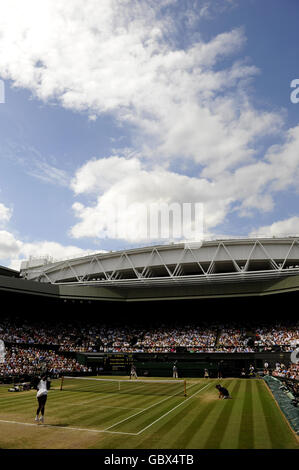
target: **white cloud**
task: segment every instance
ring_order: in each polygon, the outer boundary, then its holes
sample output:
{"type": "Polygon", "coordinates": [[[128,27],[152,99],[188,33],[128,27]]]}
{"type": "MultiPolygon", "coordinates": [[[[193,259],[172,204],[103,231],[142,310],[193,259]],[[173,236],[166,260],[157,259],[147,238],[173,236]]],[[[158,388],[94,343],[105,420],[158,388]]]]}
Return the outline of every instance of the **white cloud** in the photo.
{"type": "Polygon", "coordinates": [[[0,260],[5,261],[5,264],[8,264],[10,268],[19,270],[22,261],[27,260],[31,257],[36,258],[50,258],[53,260],[60,260],[78,257],[90,254],[95,251],[89,250],[85,250],[73,245],[63,245],[59,243],[50,241],[24,242],[8,231],[0,231],[0,260]]]}
{"type": "Polygon", "coordinates": [[[28,174],[44,182],[54,184],[61,186],[69,186],[69,176],[65,171],[55,167],[46,162],[41,160],[36,159],[31,162],[31,169],[27,170],[28,174]]]}
{"type": "Polygon", "coordinates": [[[144,208],[149,209],[151,204],[192,203],[205,203],[205,219],[207,226],[214,226],[222,221],[230,202],[230,197],[219,199],[217,192],[212,196],[214,184],[205,179],[193,178],[166,170],[158,166],[150,170],[146,169],[137,159],[127,159],[114,156],[110,158],[91,161],[78,170],[73,181],[73,187],[77,193],[95,193],[97,203],[87,206],[78,202],[73,204],[74,213],[80,220],[71,230],[71,235],[76,238],[87,237],[104,237],[113,238],[113,231],[117,223],[118,233],[124,234],[123,238],[132,241],[141,241],[139,229],[144,222],[144,208]],[[137,209],[136,204],[144,205],[140,213],[137,209]],[[117,220],[113,217],[113,212],[117,220]]]}
{"type": "Polygon", "coordinates": [[[110,188],[114,184],[139,172],[141,168],[141,163],[136,158],[132,159],[126,159],[115,156],[98,160],[94,159],[89,161],[76,172],[75,178],[71,181],[71,186],[75,193],[75,194],[86,193],[102,192],[110,188]]]}
{"type": "MultiPolygon", "coordinates": [[[[280,124],[279,116],[274,113],[257,113],[243,95],[244,83],[258,72],[255,67],[239,61],[232,61],[231,65],[215,70],[214,66],[225,57],[229,57],[240,51],[246,40],[243,30],[237,29],[220,34],[208,42],[198,39],[183,50],[176,47],[171,39],[175,37],[177,24],[170,14],[160,14],[164,2],[136,0],[76,0],[69,2],[44,0],[42,4],[38,0],[12,1],[2,6],[0,22],[0,75],[12,80],[16,86],[28,88],[41,99],[47,101],[55,99],[64,107],[76,110],[87,110],[92,120],[99,114],[107,112],[112,113],[122,122],[129,122],[135,126],[134,142],[148,158],[164,158],[169,161],[172,157],[187,158],[206,166],[207,175],[221,171],[249,158],[254,154],[253,141],[260,136],[274,132],[280,124]]],[[[201,7],[209,7],[212,2],[200,2],[201,7]]],[[[174,0],[165,3],[170,5],[178,3],[174,0]]],[[[196,16],[196,6],[192,11],[196,16]]]]}
{"type": "Polygon", "coordinates": [[[19,254],[20,252],[21,243],[10,233],[6,231],[2,230],[1,232],[0,230],[0,259],[6,259],[10,258],[19,254]]]}
{"type": "Polygon", "coordinates": [[[269,237],[274,236],[278,237],[285,236],[299,236],[299,217],[296,216],[286,219],[275,222],[270,225],[260,227],[256,229],[251,232],[250,236],[265,237],[269,237]]]}
{"type": "Polygon", "coordinates": [[[2,151],[11,162],[16,163],[21,166],[25,173],[46,183],[54,184],[60,186],[69,186],[70,181],[70,177],[66,171],[60,168],[61,162],[58,163],[56,159],[52,156],[47,156],[32,145],[23,137],[21,142],[9,142],[2,151]]]}
{"type": "Polygon", "coordinates": [[[12,213],[12,209],[11,209],[7,207],[2,203],[0,203],[0,226],[3,225],[4,225],[11,219],[12,213]]]}
{"type": "MultiPolygon", "coordinates": [[[[177,46],[177,22],[170,12],[161,14],[162,7],[179,4],[176,0],[75,0],[71,2],[44,0],[12,0],[2,5],[0,21],[0,75],[13,81],[16,86],[29,89],[40,99],[46,102],[54,101],[67,108],[77,111],[86,111],[91,121],[104,112],[111,114],[122,124],[130,124],[134,153],[126,158],[116,155],[101,159],[92,159],[79,168],[70,184],[65,173],[45,164],[34,170],[35,177],[70,185],[75,194],[94,198],[92,203],[75,202],[73,208],[79,221],[70,231],[73,237],[109,236],[108,215],[102,209],[124,199],[129,204],[140,202],[147,204],[155,202],[201,202],[205,204],[206,230],[214,228],[223,221],[233,206],[239,215],[247,215],[251,210],[270,211],[274,206],[273,194],[293,186],[298,177],[298,163],[299,126],[285,132],[283,115],[279,112],[256,109],[249,98],[248,85],[259,71],[249,60],[239,61],[239,55],[246,42],[245,30],[238,28],[220,34],[205,42],[198,32],[184,49],[177,46]],[[268,149],[263,155],[259,153],[260,139],[271,136],[275,138],[278,134],[284,143],[268,149]],[[176,165],[194,168],[194,176],[179,174],[175,169],[176,165]]],[[[214,11],[213,2],[196,2],[186,15],[192,23],[214,11]]],[[[140,220],[125,209],[118,222],[122,228],[129,223],[136,232],[137,239],[140,220]]],[[[226,6],[235,2],[226,1],[226,6]]]]}
{"type": "Polygon", "coordinates": [[[66,246],[56,242],[46,241],[39,241],[41,242],[25,243],[21,243],[20,253],[24,259],[28,259],[30,257],[50,257],[56,260],[61,260],[73,257],[77,257],[86,255],[91,253],[91,250],[85,250],[72,245],[66,245],[66,246]]]}
{"type": "Polygon", "coordinates": [[[109,227],[114,227],[114,222],[109,215],[110,209],[124,202],[128,208],[119,213],[117,222],[125,234],[130,227],[130,232],[135,236],[129,241],[140,241],[138,228],[143,221],[143,214],[132,214],[130,206],[135,203],[142,203],[148,206],[154,203],[203,203],[204,207],[205,229],[208,232],[224,221],[226,217],[234,204],[234,210],[241,216],[250,215],[250,211],[255,210],[263,212],[270,212],[274,206],[273,198],[276,193],[296,185],[299,177],[299,125],[286,133],[284,142],[270,149],[262,160],[255,160],[232,171],[225,171],[212,178],[192,177],[173,172],[161,166],[157,165],[149,169],[136,158],[113,157],[87,162],[83,167],[79,168],[72,182],[72,187],[76,194],[91,195],[95,198],[95,202],[87,205],[76,201],[73,205],[73,210],[79,222],[73,226],[70,232],[74,238],[89,237],[113,237],[109,227]]]}

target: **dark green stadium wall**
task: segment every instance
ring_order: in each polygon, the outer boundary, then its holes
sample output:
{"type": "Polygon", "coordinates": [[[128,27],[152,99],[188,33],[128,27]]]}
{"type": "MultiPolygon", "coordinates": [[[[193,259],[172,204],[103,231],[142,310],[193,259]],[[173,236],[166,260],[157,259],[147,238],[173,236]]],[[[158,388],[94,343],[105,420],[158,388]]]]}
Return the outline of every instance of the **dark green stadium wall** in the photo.
{"type": "Polygon", "coordinates": [[[210,377],[217,378],[219,363],[221,363],[221,367],[224,377],[240,377],[243,367],[248,374],[250,364],[255,367],[256,373],[263,370],[263,366],[266,360],[270,368],[274,369],[276,362],[288,364],[290,360],[290,353],[273,352],[269,353],[161,353],[155,353],[111,354],[107,353],[97,354],[77,354],[77,358],[80,363],[92,367],[93,373],[99,375],[118,375],[128,376],[130,372],[130,366],[133,361],[136,366],[137,372],[139,377],[172,377],[174,361],[178,369],[179,377],[187,378],[198,377],[204,377],[204,370],[208,369],[210,377]]]}
{"type": "Polygon", "coordinates": [[[286,278],[263,281],[255,281],[220,283],[206,282],[199,285],[181,286],[175,284],[165,287],[154,287],[120,288],[116,286],[110,287],[100,286],[52,284],[26,280],[9,275],[3,275],[0,270],[0,293],[23,294],[42,297],[54,298],[62,300],[95,301],[105,301],[125,303],[178,300],[212,299],[244,297],[262,297],[294,292],[299,292],[299,276],[290,276],[286,278]]]}
{"type": "MultiPolygon", "coordinates": [[[[140,300],[128,301],[124,293],[112,289],[80,286],[60,286],[36,282],[5,276],[0,276],[0,301],[3,308],[2,313],[25,315],[38,315],[49,310],[51,317],[78,318],[95,318],[102,322],[118,322],[139,324],[175,320],[182,322],[202,320],[221,322],[230,321],[234,319],[266,319],[273,320],[298,318],[299,290],[297,276],[282,280],[271,286],[260,285],[260,293],[253,295],[253,285],[250,285],[251,295],[223,295],[223,288],[228,289],[228,286],[212,286],[220,295],[208,296],[200,295],[196,298],[185,298],[153,297],[149,300],[140,300]],[[4,305],[8,306],[4,310],[4,305]]],[[[178,293],[177,289],[172,288],[172,291],[178,293]]]]}

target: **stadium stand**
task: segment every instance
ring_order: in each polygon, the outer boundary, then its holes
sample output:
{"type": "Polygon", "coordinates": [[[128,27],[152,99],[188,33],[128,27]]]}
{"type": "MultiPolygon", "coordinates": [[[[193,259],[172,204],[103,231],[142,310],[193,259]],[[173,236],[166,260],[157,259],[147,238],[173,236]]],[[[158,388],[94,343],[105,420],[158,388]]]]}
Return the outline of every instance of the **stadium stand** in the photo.
{"type": "Polygon", "coordinates": [[[79,322],[72,324],[62,322],[54,324],[43,322],[42,326],[38,323],[29,323],[17,318],[15,322],[7,318],[0,322],[0,337],[9,344],[48,345],[57,346],[59,351],[80,352],[95,352],[99,351],[108,352],[175,352],[177,347],[183,347],[192,352],[246,352],[279,350],[286,352],[292,352],[299,341],[299,324],[290,322],[280,323],[274,323],[269,327],[253,324],[230,326],[222,325],[209,327],[205,324],[172,326],[166,325],[143,327],[116,326],[94,323],[79,322]]]}
{"type": "MultiPolygon", "coordinates": [[[[276,352],[291,353],[299,344],[299,323],[294,321],[276,322],[266,324],[254,322],[211,325],[203,323],[165,325],[133,326],[126,326],[118,324],[103,324],[99,320],[85,321],[76,319],[71,323],[67,321],[43,321],[41,326],[40,321],[26,319],[16,316],[4,318],[0,322],[0,338],[4,341],[6,348],[5,360],[0,366],[0,377],[5,380],[9,377],[33,375],[40,367],[45,366],[53,376],[67,374],[87,374],[92,372],[89,365],[79,360],[80,352],[84,357],[94,353],[136,354],[143,353],[151,358],[174,353],[181,352],[198,356],[206,354],[222,353],[224,358],[229,355],[224,353],[244,354],[259,352],[269,353],[276,352]]],[[[298,365],[271,361],[269,369],[263,372],[280,378],[298,380],[298,365]]],[[[246,376],[256,376],[257,370],[250,371],[248,364],[246,376]]],[[[185,363],[185,373],[188,373],[188,367],[185,363]]]]}
{"type": "Polygon", "coordinates": [[[23,380],[27,380],[32,376],[37,374],[45,366],[52,377],[57,377],[63,374],[84,374],[90,372],[88,367],[85,366],[78,363],[75,358],[70,357],[66,357],[51,350],[41,349],[34,347],[25,348],[23,347],[8,347],[6,350],[5,361],[0,364],[0,380],[8,382],[13,378],[18,378],[23,380]]]}

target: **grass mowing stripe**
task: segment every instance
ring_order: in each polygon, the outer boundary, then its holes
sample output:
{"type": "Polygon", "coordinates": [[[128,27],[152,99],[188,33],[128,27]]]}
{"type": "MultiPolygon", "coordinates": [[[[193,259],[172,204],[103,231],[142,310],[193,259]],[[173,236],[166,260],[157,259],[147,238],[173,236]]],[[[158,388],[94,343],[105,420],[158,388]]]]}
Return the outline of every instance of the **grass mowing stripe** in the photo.
{"type": "Polygon", "coordinates": [[[1,389],[0,399],[0,448],[92,448],[121,449],[130,448],[155,449],[214,448],[229,449],[238,448],[240,442],[244,448],[298,448],[298,444],[276,402],[262,380],[252,379],[225,379],[220,381],[212,380],[194,383],[194,388],[187,389],[188,394],[195,397],[189,400],[176,396],[157,405],[161,397],[129,394],[125,396],[109,393],[105,394],[87,393],[62,392],[51,389],[46,407],[46,422],[43,426],[33,423],[37,404],[36,393],[28,392],[11,394],[1,389]],[[124,423],[105,432],[105,427],[125,417],[117,407],[139,407],[142,400],[145,404],[144,408],[152,406],[148,411],[127,419],[124,423]],[[217,400],[216,383],[220,383],[227,387],[234,400],[217,400]],[[249,416],[245,417],[249,407],[246,398],[251,394],[251,428],[249,416]],[[111,418],[117,411],[117,418],[103,425],[103,416],[111,418]],[[223,410],[224,405],[228,412],[229,405],[233,407],[228,417],[223,410]],[[200,388],[207,384],[211,385],[196,396],[200,388]],[[79,403],[83,401],[88,402],[90,397],[90,402],[80,408],[79,403]],[[239,439],[239,431],[244,436],[239,439]],[[140,434],[145,428],[149,430],[140,434]],[[216,434],[213,439],[213,428],[216,434]]]}
{"type": "Polygon", "coordinates": [[[129,417],[127,416],[133,412],[130,410],[121,410],[117,409],[113,411],[110,409],[101,409],[100,413],[98,409],[94,408],[92,405],[90,407],[78,408],[73,412],[69,409],[64,412],[59,412],[59,418],[63,419],[67,419],[69,425],[80,425],[81,428],[83,422],[86,427],[90,425],[95,426],[99,426],[100,429],[114,422],[112,421],[121,417],[129,417]]]}
{"type": "Polygon", "coordinates": [[[185,403],[195,396],[210,385],[210,383],[208,384],[199,390],[194,393],[188,398],[170,410],[166,413],[161,416],[150,424],[138,432],[138,434],[140,434],[142,433],[157,422],[162,419],[170,413],[172,412],[180,406],[185,405],[185,403]]]}
{"type": "Polygon", "coordinates": [[[227,427],[235,406],[238,392],[240,387],[240,381],[237,381],[233,387],[230,391],[230,395],[232,396],[232,400],[219,400],[215,403],[215,407],[221,405],[222,409],[216,420],[214,425],[209,434],[204,445],[204,448],[213,449],[217,449],[221,448],[221,444],[226,433],[227,427]]]}
{"type": "MultiPolygon", "coordinates": [[[[143,409],[151,404],[156,403],[157,399],[157,395],[151,396],[147,395],[147,396],[142,395],[142,396],[118,394],[113,394],[109,393],[98,397],[93,395],[90,400],[86,400],[86,395],[84,394],[77,397],[77,401],[68,403],[71,407],[74,404],[79,404],[81,401],[85,403],[90,403],[94,401],[97,402],[99,401],[102,405],[108,404],[110,405],[115,403],[115,406],[123,405],[123,407],[129,407],[133,403],[139,407],[137,408],[143,409]]],[[[96,409],[97,404],[95,404],[96,409]]]]}
{"type": "MultiPolygon", "coordinates": [[[[113,405],[101,405],[97,404],[96,407],[99,408],[119,409],[124,410],[143,410],[143,408],[131,407],[121,407],[113,405]]],[[[82,403],[74,403],[73,406],[86,406],[84,405],[90,406],[90,403],[86,402],[82,403]]]]}
{"type": "Polygon", "coordinates": [[[199,413],[193,412],[193,418],[190,422],[181,432],[177,437],[174,443],[174,448],[187,448],[192,440],[196,442],[196,448],[202,448],[202,431],[205,435],[205,423],[211,412],[215,408],[215,403],[214,401],[207,404],[199,404],[201,407],[199,413]]]}
{"type": "Polygon", "coordinates": [[[15,397],[6,397],[2,396],[0,399],[0,409],[3,405],[7,404],[14,403],[14,404],[23,403],[26,401],[28,401],[34,399],[36,396],[36,394],[32,394],[30,395],[25,396],[19,397],[21,396],[15,397]]]}
{"type": "MultiPolygon", "coordinates": [[[[190,421],[191,417],[194,413],[194,404],[192,400],[188,404],[179,411],[174,412],[172,417],[170,417],[157,425],[156,430],[149,435],[145,435],[138,446],[138,448],[147,448],[147,445],[152,443],[155,441],[158,445],[160,449],[162,444],[165,441],[165,447],[173,448],[177,447],[173,443],[177,437],[178,427],[181,428],[187,425],[190,421]]],[[[150,424],[154,417],[152,416],[147,419],[147,423],[145,421],[143,424],[143,428],[145,424],[150,424]]],[[[165,409],[165,413],[170,410],[165,409]]],[[[161,410],[160,415],[161,417],[161,411],[163,415],[163,410],[161,410]]]]}
{"type": "Polygon", "coordinates": [[[262,404],[261,397],[261,388],[262,384],[261,381],[256,380],[254,383],[254,400],[253,402],[254,420],[253,424],[254,428],[254,445],[256,449],[271,449],[272,445],[268,427],[262,404]]]}
{"type": "Polygon", "coordinates": [[[274,403],[270,401],[270,397],[267,392],[265,388],[260,388],[259,393],[260,391],[260,398],[263,411],[271,443],[271,449],[281,448],[283,442],[284,434],[281,428],[280,423],[281,420],[276,417],[278,410],[274,409],[274,403]]]}
{"type": "Polygon", "coordinates": [[[240,432],[239,432],[241,424],[243,407],[244,403],[244,395],[246,387],[246,381],[243,377],[242,379],[237,379],[239,384],[238,390],[235,390],[233,396],[232,396],[234,404],[233,407],[233,413],[230,415],[227,426],[227,432],[223,436],[221,444],[221,449],[238,449],[239,438],[240,432]]]}
{"type": "MultiPolygon", "coordinates": [[[[64,403],[64,407],[76,407],[93,406],[96,411],[99,408],[109,408],[133,410],[140,410],[144,408],[141,406],[138,407],[134,406],[125,406],[125,404],[130,405],[132,402],[132,396],[129,401],[127,399],[123,406],[117,406],[123,404],[119,399],[111,399],[108,395],[108,397],[102,396],[104,397],[94,397],[89,400],[82,401],[82,396],[78,396],[76,401],[68,402],[64,403]]],[[[51,397],[51,404],[53,401],[53,397],[51,397]]],[[[134,399],[134,405],[137,403],[134,399]]],[[[144,402],[148,404],[148,400],[144,402]]],[[[76,408],[73,409],[77,412],[76,408]]],[[[56,402],[54,406],[57,406],[56,402]]]]}
{"type": "MultiPolygon", "coordinates": [[[[150,410],[150,412],[145,413],[141,413],[137,416],[136,416],[131,420],[126,421],[126,430],[129,426],[129,429],[142,429],[153,421],[158,418],[163,414],[171,409],[176,405],[182,403],[180,402],[187,400],[179,395],[174,396],[168,400],[163,402],[150,410]]],[[[188,390],[190,394],[192,386],[192,390],[196,390],[195,386],[199,387],[200,383],[196,383],[191,385],[188,390]]]]}
{"type": "Polygon", "coordinates": [[[220,382],[222,386],[229,387],[232,383],[232,381],[224,380],[213,381],[213,387],[212,387],[202,395],[198,399],[200,405],[206,406],[208,403],[213,402],[213,405],[205,421],[204,426],[199,428],[195,437],[194,435],[191,439],[190,445],[202,448],[204,448],[204,443],[210,430],[214,425],[215,421],[217,418],[219,413],[219,409],[216,405],[218,401],[218,392],[215,388],[216,383],[220,382]]]}
{"type": "MultiPolygon", "coordinates": [[[[87,426],[96,423],[96,425],[103,426],[103,420],[105,425],[109,424],[113,419],[121,417],[119,409],[114,409],[114,413],[111,412],[111,409],[95,408],[93,404],[89,407],[82,407],[82,409],[76,407],[70,408],[69,403],[59,400],[59,404],[56,400],[48,400],[46,407],[46,419],[49,420],[53,425],[55,421],[69,425],[73,425],[78,424],[82,426],[81,422],[85,422],[87,426]]],[[[37,406],[37,402],[33,394],[31,397],[30,403],[18,403],[17,407],[14,403],[9,407],[5,406],[6,417],[8,413],[15,416],[17,410],[17,413],[23,421],[31,420],[31,417],[35,416],[37,406]]],[[[122,416],[127,416],[127,414],[132,412],[130,410],[126,410],[126,412],[122,412],[122,416]]],[[[82,400],[82,397],[78,397],[79,400],[82,400]]]]}
{"type": "Polygon", "coordinates": [[[136,401],[134,396],[134,402],[132,396],[124,400],[119,397],[111,397],[111,394],[104,395],[100,397],[96,397],[92,396],[90,400],[86,400],[86,395],[81,394],[76,397],[76,401],[69,401],[72,396],[68,397],[67,401],[58,399],[59,400],[55,400],[55,397],[50,397],[49,403],[53,404],[54,402],[56,408],[58,409],[62,407],[70,410],[70,408],[74,407],[74,413],[78,413],[82,404],[82,408],[86,408],[92,406],[95,411],[95,413],[102,408],[129,409],[144,409],[142,403],[148,404],[149,402],[148,398],[136,401]],[[139,405],[141,405],[138,408],[134,405],[139,405]],[[125,406],[118,406],[123,404],[125,406]]]}
{"type": "MultiPolygon", "coordinates": [[[[142,429],[147,427],[153,423],[153,421],[158,421],[163,416],[171,411],[175,408],[185,402],[189,399],[184,398],[182,403],[182,397],[178,396],[174,396],[171,400],[162,402],[157,404],[157,407],[151,409],[150,412],[145,413],[141,413],[136,416],[131,420],[126,421],[126,430],[130,430],[142,429]]],[[[197,383],[193,385],[198,385],[197,383]]]]}
{"type": "Polygon", "coordinates": [[[241,449],[253,449],[254,444],[253,427],[253,415],[252,392],[252,384],[251,379],[247,379],[245,389],[243,407],[239,433],[239,437],[238,448],[241,449]]]}
{"type": "Polygon", "coordinates": [[[33,402],[35,407],[35,401],[37,406],[37,401],[35,397],[34,397],[30,399],[32,400],[20,401],[16,402],[12,401],[8,402],[0,403],[0,412],[6,412],[6,410],[12,407],[15,409],[17,409],[30,406],[33,402]]]}
{"type": "Polygon", "coordinates": [[[118,425],[121,424],[129,419],[134,417],[150,409],[155,406],[159,405],[159,404],[164,402],[169,399],[175,397],[175,395],[171,396],[173,397],[166,396],[168,397],[164,398],[156,403],[153,404],[149,406],[143,410],[140,411],[122,420],[107,428],[107,430],[112,428],[113,427],[118,425]]]}
{"type": "MultiPolygon", "coordinates": [[[[109,422],[116,417],[118,418],[120,414],[120,411],[115,409],[115,413],[111,413],[111,409],[95,408],[92,402],[90,407],[75,407],[71,408],[72,404],[64,401],[50,400],[47,401],[46,408],[46,413],[45,413],[47,420],[52,421],[54,420],[68,423],[66,425],[84,422],[92,423],[96,422],[100,427],[105,419],[105,423],[109,422]],[[100,410],[100,414],[96,412],[100,410]],[[99,419],[99,414],[101,418],[99,419]]],[[[23,406],[23,418],[35,415],[35,411],[37,407],[37,401],[33,401],[29,412],[27,404],[23,406]]],[[[83,397],[78,397],[80,401],[83,397]]],[[[14,412],[14,407],[10,409],[14,412]]],[[[128,413],[129,409],[125,412],[128,413]]]]}
{"type": "Polygon", "coordinates": [[[155,419],[161,416],[165,412],[172,408],[175,405],[181,402],[183,399],[174,397],[174,398],[168,400],[158,404],[154,407],[139,414],[132,417],[132,416],[127,420],[116,427],[111,429],[118,429],[122,430],[123,429],[127,431],[136,432],[144,427],[155,419]]]}
{"type": "MultiPolygon", "coordinates": [[[[54,394],[50,396],[46,406],[46,418],[54,425],[53,419],[61,425],[65,423],[65,425],[78,425],[81,429],[83,421],[88,426],[94,425],[101,428],[109,423],[112,427],[119,422],[121,416],[124,420],[132,416],[132,410],[126,410],[120,413],[119,408],[112,405],[110,409],[104,409],[98,406],[94,403],[90,403],[91,406],[84,406],[82,410],[67,401],[74,398],[73,392],[69,393],[65,392],[61,396],[58,391],[58,394],[54,394]],[[117,417],[117,423],[112,422],[117,417]],[[114,413],[110,412],[114,409],[114,413]]],[[[35,415],[37,404],[35,394],[32,394],[25,404],[23,399],[18,404],[22,410],[18,409],[17,413],[23,421],[31,420],[31,416],[35,415]]],[[[142,396],[137,398],[139,405],[140,401],[154,407],[157,403],[157,396],[151,397],[142,396]]],[[[5,407],[6,412],[14,413],[13,419],[16,419],[15,414],[15,400],[12,400],[11,407],[5,407]]],[[[130,395],[124,400],[129,404],[136,404],[136,396],[130,395]]],[[[101,402],[111,403],[112,394],[108,393],[101,402]]],[[[80,402],[82,398],[86,399],[86,395],[80,393],[76,395],[76,403],[80,402]]],[[[116,397],[113,397],[113,401],[116,402],[116,397]]],[[[140,408],[141,413],[145,408],[140,408]]],[[[169,397],[162,399],[166,401],[169,397]]],[[[93,398],[96,395],[92,394],[93,398]]]]}

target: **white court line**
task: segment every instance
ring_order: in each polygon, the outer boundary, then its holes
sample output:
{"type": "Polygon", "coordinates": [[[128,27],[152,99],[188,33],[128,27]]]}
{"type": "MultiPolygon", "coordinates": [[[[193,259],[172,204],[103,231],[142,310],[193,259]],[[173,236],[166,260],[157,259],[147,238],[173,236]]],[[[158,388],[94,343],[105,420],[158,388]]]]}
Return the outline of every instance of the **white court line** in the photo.
{"type": "MultiPolygon", "coordinates": [[[[170,396],[168,396],[162,400],[153,404],[146,408],[124,419],[112,425],[105,429],[106,430],[108,430],[119,424],[120,424],[135,416],[136,416],[145,411],[165,401],[178,395],[179,391],[177,394],[170,396]]],[[[190,387],[189,386],[189,390],[192,386],[196,385],[195,384],[190,387]]]]}
{"type": "Polygon", "coordinates": [[[137,433],[137,435],[141,434],[143,432],[151,426],[176,409],[180,406],[184,404],[189,400],[206,388],[210,385],[212,384],[210,383],[192,395],[183,402],[176,406],[160,417],[153,422],[137,433]]]}
{"type": "Polygon", "coordinates": [[[138,435],[135,433],[114,431],[98,430],[91,429],[85,428],[80,428],[64,426],[54,425],[41,424],[25,423],[21,422],[4,420],[0,420],[1,423],[15,424],[27,426],[32,426],[40,428],[47,428],[45,427],[60,429],[65,429],[69,430],[82,431],[98,433],[104,433],[119,434],[134,435],[138,435]]]}

